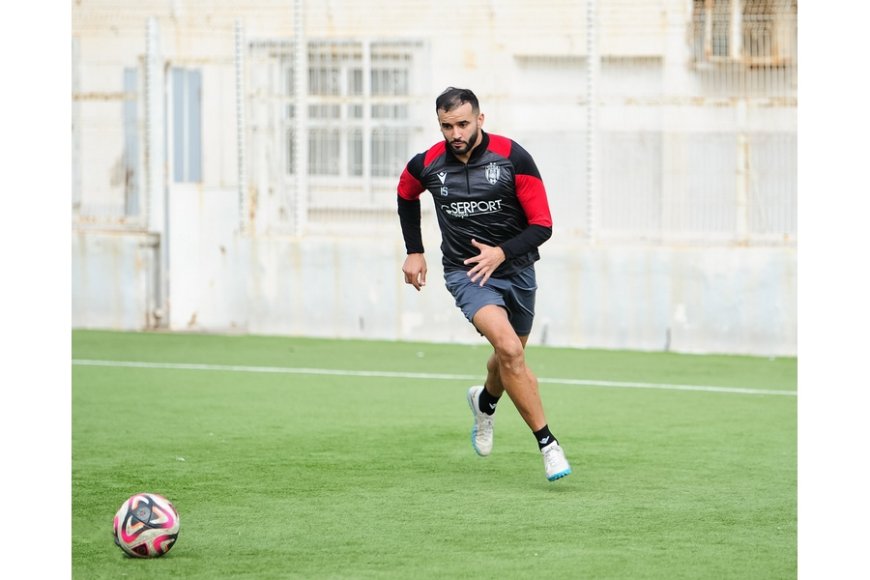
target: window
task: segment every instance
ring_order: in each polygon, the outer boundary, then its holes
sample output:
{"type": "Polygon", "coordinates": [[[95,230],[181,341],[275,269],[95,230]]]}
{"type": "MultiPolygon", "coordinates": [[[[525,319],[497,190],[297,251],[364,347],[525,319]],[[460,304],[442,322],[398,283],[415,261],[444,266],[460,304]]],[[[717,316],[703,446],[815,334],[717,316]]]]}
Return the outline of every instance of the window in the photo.
{"type": "Polygon", "coordinates": [[[750,66],[771,65],[778,66],[794,64],[796,57],[797,0],[693,0],[692,39],[693,57],[696,63],[719,62],[741,62],[750,66]]]}
{"type": "MultiPolygon", "coordinates": [[[[312,177],[350,178],[381,177],[394,178],[408,158],[410,137],[410,113],[409,106],[415,45],[407,43],[390,43],[355,41],[313,41],[308,44],[307,98],[308,158],[304,165],[312,177]]],[[[291,176],[297,170],[295,120],[298,109],[294,104],[294,63],[292,55],[284,55],[282,65],[288,103],[285,110],[286,170],[291,176]]]]}
{"type": "Polygon", "coordinates": [[[202,180],[202,144],[201,140],[202,118],[202,73],[197,69],[173,68],[171,73],[172,87],[172,120],[173,124],[172,139],[173,177],[175,182],[198,182],[202,180]]]}
{"type": "Polygon", "coordinates": [[[372,103],[371,114],[375,126],[371,135],[371,173],[373,177],[387,177],[394,176],[407,160],[409,145],[409,133],[406,127],[409,116],[409,104],[401,100],[410,94],[410,78],[412,67],[412,55],[407,52],[397,51],[394,46],[374,44],[372,48],[371,93],[379,101],[372,103]]]}

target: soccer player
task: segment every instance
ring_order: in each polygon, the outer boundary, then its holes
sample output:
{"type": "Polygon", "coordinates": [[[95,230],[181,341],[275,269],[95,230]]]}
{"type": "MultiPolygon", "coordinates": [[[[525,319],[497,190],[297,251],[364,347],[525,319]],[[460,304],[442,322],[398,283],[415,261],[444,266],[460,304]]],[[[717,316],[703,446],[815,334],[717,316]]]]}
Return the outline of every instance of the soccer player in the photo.
{"type": "Polygon", "coordinates": [[[536,378],[526,364],[524,350],[534,319],[536,284],[534,264],[539,258],[538,247],[552,235],[552,222],[545,189],[533,158],[513,140],[483,131],[484,117],[477,98],[471,90],[450,87],[436,98],[436,113],[444,140],[410,159],[398,183],[398,212],[407,253],[402,269],[406,283],[420,291],[426,283],[427,268],[421,234],[420,196],[425,189],[431,193],[442,236],[442,261],[446,285],[460,310],[493,347],[484,384],[471,387],[466,395],[473,415],[472,446],[479,456],[487,456],[492,452],[494,412],[501,395],[506,392],[535,437],[543,456],[547,480],[554,481],[571,473],[571,467],[547,423],[536,378]]]}

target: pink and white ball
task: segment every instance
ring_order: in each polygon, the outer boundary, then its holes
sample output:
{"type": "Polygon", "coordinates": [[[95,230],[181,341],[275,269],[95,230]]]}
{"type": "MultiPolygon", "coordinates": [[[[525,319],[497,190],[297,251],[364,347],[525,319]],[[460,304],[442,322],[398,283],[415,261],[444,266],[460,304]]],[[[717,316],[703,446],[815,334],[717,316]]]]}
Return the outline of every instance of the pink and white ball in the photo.
{"type": "Polygon", "coordinates": [[[162,556],[168,552],[176,542],[180,527],[180,521],[177,511],[169,500],[160,495],[152,493],[140,493],[132,496],[125,501],[115,515],[113,528],[115,544],[129,556],[140,558],[153,558],[162,556]]]}

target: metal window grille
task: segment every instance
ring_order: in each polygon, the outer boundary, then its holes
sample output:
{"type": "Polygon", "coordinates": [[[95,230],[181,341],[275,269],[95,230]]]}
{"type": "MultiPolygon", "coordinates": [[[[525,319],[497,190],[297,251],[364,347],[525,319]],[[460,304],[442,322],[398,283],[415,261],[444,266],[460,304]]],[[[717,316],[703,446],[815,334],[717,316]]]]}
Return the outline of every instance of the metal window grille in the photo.
{"type": "Polygon", "coordinates": [[[258,208],[275,207],[261,216],[259,229],[271,231],[292,231],[297,222],[290,217],[299,207],[298,196],[305,196],[306,222],[314,229],[329,228],[340,213],[371,209],[381,211],[395,203],[387,191],[394,190],[396,176],[400,173],[410,154],[410,137],[422,121],[412,116],[414,66],[420,43],[349,40],[310,40],[306,42],[305,94],[298,95],[295,44],[289,41],[251,41],[248,60],[252,115],[250,138],[252,151],[280,151],[282,175],[276,175],[266,155],[249,155],[258,208]],[[305,168],[306,192],[298,192],[298,171],[305,168]],[[299,135],[304,137],[305,148],[299,149],[299,135]],[[277,123],[271,110],[279,111],[277,123]]]}
{"type": "Polygon", "coordinates": [[[736,61],[753,66],[771,65],[778,66],[792,64],[796,57],[797,0],[693,0],[692,24],[693,46],[693,55],[696,62],[719,62],[736,61]]]}

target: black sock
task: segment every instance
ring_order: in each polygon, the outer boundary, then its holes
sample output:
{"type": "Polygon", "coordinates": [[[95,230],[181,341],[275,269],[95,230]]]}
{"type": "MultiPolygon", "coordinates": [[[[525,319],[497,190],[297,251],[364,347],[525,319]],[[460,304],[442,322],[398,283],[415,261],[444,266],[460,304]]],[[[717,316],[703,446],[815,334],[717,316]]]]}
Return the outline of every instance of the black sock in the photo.
{"type": "Polygon", "coordinates": [[[535,439],[538,443],[539,449],[541,449],[546,446],[555,441],[557,441],[550,431],[548,425],[546,425],[541,429],[534,432],[535,439]]]}
{"type": "Polygon", "coordinates": [[[484,413],[490,415],[494,414],[499,398],[494,396],[487,390],[486,386],[483,387],[479,399],[479,410],[484,413]]]}

